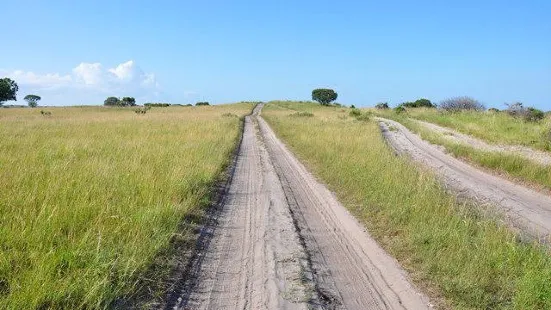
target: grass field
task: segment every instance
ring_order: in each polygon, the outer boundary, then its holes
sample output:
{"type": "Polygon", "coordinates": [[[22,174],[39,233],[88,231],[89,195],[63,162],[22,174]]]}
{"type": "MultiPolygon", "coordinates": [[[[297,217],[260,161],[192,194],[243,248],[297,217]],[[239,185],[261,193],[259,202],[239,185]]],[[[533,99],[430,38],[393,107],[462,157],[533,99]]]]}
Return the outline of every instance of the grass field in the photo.
{"type": "Polygon", "coordinates": [[[94,107],[43,109],[51,112],[51,116],[41,116],[40,109],[0,109],[0,309],[105,308],[115,299],[132,291],[139,275],[147,269],[156,255],[165,248],[175,233],[186,233],[178,230],[178,225],[185,216],[195,212],[209,200],[209,191],[227,163],[239,137],[241,122],[239,117],[250,112],[252,103],[207,107],[154,108],[144,115],[138,115],[130,109],[94,107]]]}
{"type": "Polygon", "coordinates": [[[337,108],[287,102],[277,103],[266,105],[263,115],[276,132],[313,172],[333,190],[344,204],[366,225],[370,232],[410,273],[417,284],[424,288],[441,306],[461,309],[551,309],[551,258],[543,247],[533,244],[520,243],[514,235],[491,219],[484,217],[472,206],[461,203],[452,196],[445,193],[432,173],[418,168],[405,158],[395,156],[384,142],[377,124],[373,121],[360,121],[348,116],[349,109],[337,108]],[[313,116],[300,117],[294,110],[311,112],[313,116]]]}
{"type": "MultiPolygon", "coordinates": [[[[486,151],[448,140],[439,133],[433,131],[412,120],[410,117],[416,118],[420,115],[444,115],[441,117],[453,119],[454,114],[460,119],[464,118],[468,116],[473,118],[478,114],[480,118],[480,124],[484,124],[491,118],[499,119],[503,123],[506,118],[510,120],[514,126],[525,126],[531,128],[527,133],[527,137],[532,136],[539,130],[543,130],[547,126],[544,121],[540,123],[525,123],[505,115],[496,116],[491,113],[469,112],[452,114],[448,113],[440,113],[436,111],[427,111],[430,109],[410,109],[407,114],[397,114],[389,110],[384,111],[378,110],[372,110],[375,114],[398,121],[412,131],[418,134],[424,139],[432,143],[444,146],[448,152],[457,157],[468,161],[481,167],[490,169],[514,179],[518,182],[542,189],[551,190],[551,166],[538,163],[530,160],[518,155],[507,153],[486,151]]],[[[520,127],[516,127],[515,132],[519,139],[523,140],[520,127]]],[[[498,127],[491,129],[489,126],[488,132],[490,133],[498,127]]],[[[528,145],[528,138],[524,138],[525,145],[528,145]]],[[[430,121],[426,118],[420,117],[419,119],[430,121]]],[[[468,123],[460,123],[464,125],[468,123]]]]}
{"type": "Polygon", "coordinates": [[[447,113],[436,109],[419,108],[408,110],[408,116],[413,118],[430,122],[446,127],[455,129],[463,133],[477,137],[492,143],[498,143],[516,145],[523,145],[547,151],[551,150],[551,137],[545,135],[551,130],[551,117],[547,116],[543,121],[537,122],[526,122],[521,119],[511,117],[505,113],[485,112],[471,112],[467,111],[458,113],[447,113]]]}

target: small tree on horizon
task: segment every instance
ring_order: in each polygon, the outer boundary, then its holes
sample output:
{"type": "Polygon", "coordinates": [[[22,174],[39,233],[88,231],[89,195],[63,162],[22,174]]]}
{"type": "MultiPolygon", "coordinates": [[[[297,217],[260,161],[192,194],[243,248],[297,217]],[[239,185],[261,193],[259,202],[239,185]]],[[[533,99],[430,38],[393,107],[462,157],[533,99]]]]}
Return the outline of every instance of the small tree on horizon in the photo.
{"type": "Polygon", "coordinates": [[[27,101],[29,107],[33,108],[38,106],[38,101],[42,100],[41,99],[41,97],[37,95],[29,94],[24,97],[24,100],[27,101]]]}
{"type": "Polygon", "coordinates": [[[120,105],[119,101],[121,101],[116,97],[109,97],[104,101],[104,105],[107,106],[115,106],[120,105]]]}
{"type": "Polygon", "coordinates": [[[328,105],[333,101],[337,99],[338,95],[334,90],[330,89],[318,88],[320,89],[314,89],[312,92],[312,100],[319,102],[322,105],[328,105]]]}
{"type": "Polygon", "coordinates": [[[123,106],[136,106],[136,101],[134,97],[123,97],[122,100],[120,100],[119,104],[123,106]]]}

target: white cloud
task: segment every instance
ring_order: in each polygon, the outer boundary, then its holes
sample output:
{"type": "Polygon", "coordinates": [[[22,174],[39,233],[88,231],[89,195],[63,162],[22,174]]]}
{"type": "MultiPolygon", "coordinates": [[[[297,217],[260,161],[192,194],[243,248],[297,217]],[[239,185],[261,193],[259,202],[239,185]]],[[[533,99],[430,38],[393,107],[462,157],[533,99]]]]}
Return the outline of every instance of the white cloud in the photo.
{"type": "Polygon", "coordinates": [[[61,86],[66,85],[70,85],[72,82],[72,77],[69,75],[61,75],[57,73],[51,73],[42,75],[31,72],[25,72],[21,70],[16,70],[11,73],[3,73],[15,80],[19,84],[30,85],[36,87],[48,88],[52,88],[61,86]]]}
{"type": "Polygon", "coordinates": [[[41,74],[29,71],[16,70],[12,71],[0,70],[0,76],[6,76],[15,80],[20,88],[20,93],[25,92],[43,94],[45,104],[48,97],[55,98],[68,98],[61,103],[57,100],[49,104],[72,104],[76,101],[93,103],[104,96],[131,96],[144,98],[151,98],[158,97],[160,93],[160,87],[154,73],[145,73],[132,59],[111,68],[105,69],[101,63],[81,63],[75,67],[68,74],[52,73],[41,74]]]}
{"type": "Polygon", "coordinates": [[[102,66],[100,63],[82,63],[73,69],[73,73],[76,79],[74,80],[78,83],[83,83],[86,85],[98,85],[103,84],[104,80],[103,76],[104,74],[102,66]]]}

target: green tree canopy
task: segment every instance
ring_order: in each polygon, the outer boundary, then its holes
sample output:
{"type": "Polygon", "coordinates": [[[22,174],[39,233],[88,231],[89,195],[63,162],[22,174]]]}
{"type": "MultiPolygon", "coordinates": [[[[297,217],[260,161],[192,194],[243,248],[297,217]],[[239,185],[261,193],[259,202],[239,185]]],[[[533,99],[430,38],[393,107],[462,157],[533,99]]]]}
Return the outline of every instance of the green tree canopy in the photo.
{"type": "Polygon", "coordinates": [[[4,101],[9,101],[11,100],[16,101],[16,94],[18,90],[18,86],[16,82],[6,77],[7,78],[0,79],[0,105],[2,105],[4,101]]]}
{"type": "Polygon", "coordinates": [[[120,105],[119,101],[121,101],[116,97],[109,97],[104,101],[104,105],[107,106],[115,106],[120,105]]]}
{"type": "Polygon", "coordinates": [[[38,106],[38,101],[42,100],[41,99],[41,97],[37,95],[29,94],[24,97],[24,100],[27,101],[29,107],[33,108],[38,106]]]}
{"type": "Polygon", "coordinates": [[[330,89],[325,89],[319,88],[321,89],[314,89],[312,92],[312,100],[316,101],[323,105],[329,105],[329,103],[337,99],[338,95],[334,90],[330,89]]]}
{"type": "Polygon", "coordinates": [[[123,97],[119,104],[123,106],[136,106],[136,101],[134,97],[123,97]]]}
{"type": "Polygon", "coordinates": [[[433,108],[437,107],[429,100],[424,98],[422,98],[412,102],[405,102],[401,104],[403,106],[409,108],[415,108],[422,107],[433,108]]]}

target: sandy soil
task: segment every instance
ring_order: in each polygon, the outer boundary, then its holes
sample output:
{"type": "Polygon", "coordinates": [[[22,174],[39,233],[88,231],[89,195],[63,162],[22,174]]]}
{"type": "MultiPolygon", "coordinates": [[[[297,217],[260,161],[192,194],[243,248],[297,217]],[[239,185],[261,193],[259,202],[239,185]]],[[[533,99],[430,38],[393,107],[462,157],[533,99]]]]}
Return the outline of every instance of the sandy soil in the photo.
{"type": "Polygon", "coordinates": [[[444,137],[452,141],[486,151],[497,152],[506,152],[521,156],[538,163],[545,165],[551,165],[551,154],[547,152],[536,150],[525,146],[517,145],[507,145],[489,144],[484,141],[471,136],[460,133],[454,130],[424,121],[416,120],[417,122],[430,129],[436,132],[443,134],[444,137]]]}
{"type": "Polygon", "coordinates": [[[381,118],[380,125],[384,136],[398,153],[409,155],[415,160],[435,170],[443,179],[445,184],[461,196],[477,201],[481,205],[498,212],[506,223],[530,238],[537,239],[542,242],[551,243],[551,198],[522,186],[479,170],[445,153],[440,147],[430,144],[411,132],[404,126],[397,122],[381,118]]]}
{"type": "Polygon", "coordinates": [[[191,270],[194,274],[186,280],[178,299],[166,308],[178,309],[425,309],[430,307],[429,300],[410,283],[407,276],[394,259],[384,252],[357,221],[352,217],[328,190],[309,173],[276,137],[274,133],[259,114],[262,107],[260,104],[245,121],[244,135],[231,181],[209,243],[191,270]]]}

